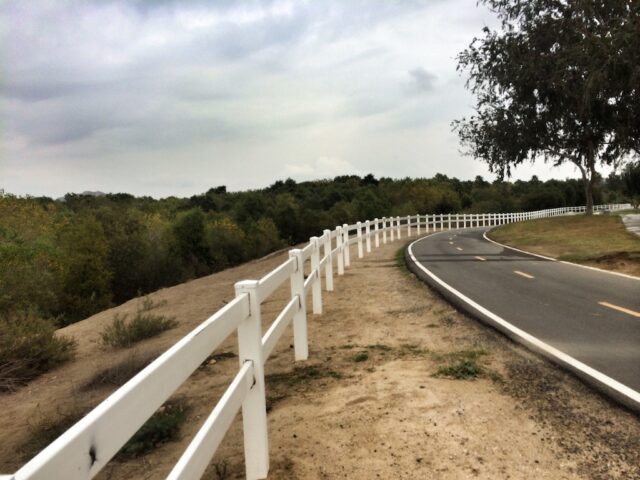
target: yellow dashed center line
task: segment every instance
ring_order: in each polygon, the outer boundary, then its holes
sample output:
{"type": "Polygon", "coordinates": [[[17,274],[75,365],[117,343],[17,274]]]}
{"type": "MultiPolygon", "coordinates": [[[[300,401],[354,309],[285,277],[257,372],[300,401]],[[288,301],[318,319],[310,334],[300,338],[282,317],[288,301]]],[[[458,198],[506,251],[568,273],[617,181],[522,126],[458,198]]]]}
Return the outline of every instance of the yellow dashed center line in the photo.
{"type": "Polygon", "coordinates": [[[604,301],[599,301],[598,304],[630,315],[636,317],[640,318],[640,312],[639,312],[629,309],[612,304],[604,301]]]}
{"type": "Polygon", "coordinates": [[[482,261],[486,261],[486,259],[480,256],[476,256],[473,258],[477,258],[475,259],[482,261]]]}
{"type": "Polygon", "coordinates": [[[463,249],[464,248],[458,247],[456,247],[457,250],[462,251],[463,249]]]}
{"type": "Polygon", "coordinates": [[[531,275],[520,271],[514,270],[514,274],[515,273],[526,278],[530,279],[534,279],[535,277],[531,275]]]}

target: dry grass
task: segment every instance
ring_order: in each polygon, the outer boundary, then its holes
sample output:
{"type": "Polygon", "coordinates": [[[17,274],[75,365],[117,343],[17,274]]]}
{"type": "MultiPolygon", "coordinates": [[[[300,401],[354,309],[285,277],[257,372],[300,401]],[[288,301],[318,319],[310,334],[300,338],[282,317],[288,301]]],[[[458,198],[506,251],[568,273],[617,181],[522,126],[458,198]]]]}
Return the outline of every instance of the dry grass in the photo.
{"type": "Polygon", "coordinates": [[[26,384],[38,376],[73,358],[76,343],[73,339],[60,335],[56,335],[54,323],[31,314],[15,314],[0,318],[0,391],[12,391],[26,384]]]}
{"type": "MultiPolygon", "coordinates": [[[[640,238],[628,232],[617,215],[601,215],[593,216],[578,215],[572,216],[540,219],[501,226],[490,231],[489,237],[502,243],[536,253],[574,262],[585,263],[612,261],[618,260],[635,265],[640,269],[640,238]]],[[[599,265],[607,269],[616,265],[599,265]]]]}

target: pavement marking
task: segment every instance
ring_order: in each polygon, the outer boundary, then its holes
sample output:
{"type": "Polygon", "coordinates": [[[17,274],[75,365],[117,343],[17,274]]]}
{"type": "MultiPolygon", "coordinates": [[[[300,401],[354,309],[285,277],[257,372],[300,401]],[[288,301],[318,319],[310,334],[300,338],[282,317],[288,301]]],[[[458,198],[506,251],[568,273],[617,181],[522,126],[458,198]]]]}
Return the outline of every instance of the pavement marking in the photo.
{"type": "Polygon", "coordinates": [[[480,256],[476,256],[473,258],[477,258],[475,259],[482,261],[486,261],[486,258],[484,258],[480,256]]]}
{"type": "Polygon", "coordinates": [[[451,241],[450,240],[449,244],[452,245],[455,243],[451,241]]]}
{"type": "MultiPolygon", "coordinates": [[[[636,410],[640,408],[640,392],[633,389],[576,359],[510,323],[466,296],[439,278],[417,260],[413,252],[413,245],[429,237],[423,237],[408,245],[408,252],[411,259],[416,266],[437,283],[474,309],[495,323],[501,326],[513,335],[517,337],[527,345],[543,351],[549,356],[592,379],[597,383],[605,386],[625,398],[625,404],[630,403],[636,410]]],[[[630,277],[639,279],[640,277],[630,277]]]]}
{"type": "Polygon", "coordinates": [[[609,303],[605,301],[599,301],[598,304],[630,315],[636,317],[640,318],[640,312],[639,312],[619,306],[609,303]]]}
{"type": "Polygon", "coordinates": [[[541,255],[530,252],[525,251],[517,248],[508,246],[491,239],[487,235],[487,230],[483,234],[483,238],[488,241],[501,247],[516,251],[527,255],[542,258],[550,261],[557,262],[563,264],[582,268],[601,272],[622,277],[640,281],[640,276],[635,276],[614,271],[601,269],[596,267],[588,266],[566,261],[558,260],[554,258],[541,255]]]}
{"type": "Polygon", "coordinates": [[[463,248],[459,247],[456,247],[457,250],[462,251],[463,251],[463,248]]]}
{"type": "Polygon", "coordinates": [[[529,274],[516,270],[514,270],[514,274],[515,273],[526,278],[530,279],[534,279],[535,277],[529,274]]]}

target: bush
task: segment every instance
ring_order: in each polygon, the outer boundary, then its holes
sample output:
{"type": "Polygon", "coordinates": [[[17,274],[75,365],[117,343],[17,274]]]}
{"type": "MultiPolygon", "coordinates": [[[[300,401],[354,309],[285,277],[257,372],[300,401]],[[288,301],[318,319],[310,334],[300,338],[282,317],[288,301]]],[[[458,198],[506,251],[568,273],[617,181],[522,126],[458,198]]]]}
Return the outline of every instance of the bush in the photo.
{"type": "Polygon", "coordinates": [[[140,310],[136,314],[131,321],[126,321],[127,316],[116,315],[112,320],[111,324],[107,325],[101,333],[101,337],[103,344],[115,348],[127,348],[140,341],[157,335],[178,325],[175,319],[160,315],[156,315],[140,310]]]}
{"type": "Polygon", "coordinates": [[[23,459],[26,461],[37,454],[55,440],[84,416],[89,412],[89,408],[82,408],[75,403],[61,407],[55,411],[45,414],[41,411],[38,412],[37,416],[29,420],[29,439],[22,447],[23,459]]]}
{"type": "Polygon", "coordinates": [[[182,399],[175,399],[167,402],[145,423],[123,447],[119,453],[120,456],[131,457],[135,457],[146,454],[154,449],[159,445],[174,440],[177,436],[181,426],[186,419],[189,408],[188,404],[182,399]]]}
{"type": "Polygon", "coordinates": [[[54,323],[31,314],[12,314],[0,319],[0,391],[12,390],[27,383],[41,374],[72,358],[76,344],[74,340],[63,336],[56,336],[54,323]]]}
{"type": "Polygon", "coordinates": [[[125,359],[114,365],[105,368],[96,373],[82,385],[81,390],[88,390],[99,389],[105,387],[118,387],[124,384],[157,358],[158,352],[142,354],[133,350],[125,359]]]}

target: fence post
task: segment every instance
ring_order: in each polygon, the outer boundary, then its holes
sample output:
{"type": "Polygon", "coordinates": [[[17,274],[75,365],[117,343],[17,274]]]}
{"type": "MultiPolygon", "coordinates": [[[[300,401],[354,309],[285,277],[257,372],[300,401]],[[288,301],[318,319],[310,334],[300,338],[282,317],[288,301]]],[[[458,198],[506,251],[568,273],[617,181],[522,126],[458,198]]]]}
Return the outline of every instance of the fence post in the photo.
{"type": "Polygon", "coordinates": [[[324,232],[324,257],[328,257],[325,264],[325,287],[327,291],[333,291],[333,262],[331,250],[332,250],[331,231],[325,228],[324,232]]]}
{"type": "Polygon", "coordinates": [[[298,249],[293,249],[289,251],[289,258],[296,258],[296,270],[290,275],[291,293],[292,300],[297,296],[299,300],[300,308],[293,318],[294,345],[295,355],[295,360],[306,360],[308,356],[307,325],[306,312],[306,301],[304,289],[304,264],[302,256],[302,250],[298,249]]]}
{"type": "Polygon", "coordinates": [[[429,232],[429,215],[427,214],[425,214],[425,230],[428,235],[429,232]]]}
{"type": "Polygon", "coordinates": [[[370,233],[371,235],[370,225],[370,221],[366,219],[365,224],[366,245],[366,252],[369,253],[371,252],[371,240],[370,233]]]}
{"type": "Polygon", "coordinates": [[[361,223],[359,220],[356,224],[357,228],[357,242],[358,258],[362,258],[363,256],[362,232],[362,228],[361,223]]]}
{"type": "Polygon", "coordinates": [[[411,216],[409,215],[407,215],[407,236],[410,237],[411,235],[411,216]]]}
{"type": "Polygon", "coordinates": [[[265,388],[260,302],[257,294],[258,280],[246,280],[235,283],[235,296],[248,295],[250,307],[250,315],[237,328],[239,361],[241,366],[248,361],[253,363],[254,384],[243,401],[242,410],[245,461],[246,477],[250,479],[262,479],[267,478],[269,467],[269,454],[265,388]]]}
{"type": "Polygon", "coordinates": [[[421,233],[421,223],[420,216],[418,213],[416,216],[416,234],[418,237],[421,233]]]}
{"type": "Polygon", "coordinates": [[[343,236],[342,227],[338,226],[336,228],[337,233],[336,238],[336,246],[338,249],[337,266],[338,264],[338,275],[340,276],[344,274],[344,257],[343,240],[343,236]]]}
{"type": "Polygon", "coordinates": [[[383,239],[383,244],[386,244],[387,242],[387,221],[386,217],[383,217],[382,221],[382,225],[383,233],[382,231],[383,239]]]}
{"type": "Polygon", "coordinates": [[[343,243],[342,241],[344,252],[344,266],[345,268],[350,266],[350,253],[349,232],[348,225],[343,223],[342,233],[343,231],[343,243]]]}
{"type": "Polygon", "coordinates": [[[398,240],[401,239],[401,217],[397,215],[396,220],[397,236],[398,240]]]}
{"type": "Polygon", "coordinates": [[[320,261],[320,243],[318,237],[311,237],[310,241],[313,245],[313,248],[311,256],[311,263],[312,275],[317,275],[317,278],[312,287],[312,295],[313,313],[317,315],[322,314],[322,293],[321,284],[320,261]]]}
{"type": "Polygon", "coordinates": [[[391,217],[390,220],[390,241],[393,242],[395,238],[395,230],[394,221],[394,217],[391,217]]]}
{"type": "Polygon", "coordinates": [[[374,222],[374,245],[377,249],[380,245],[379,232],[379,219],[375,217],[374,222]]]}

